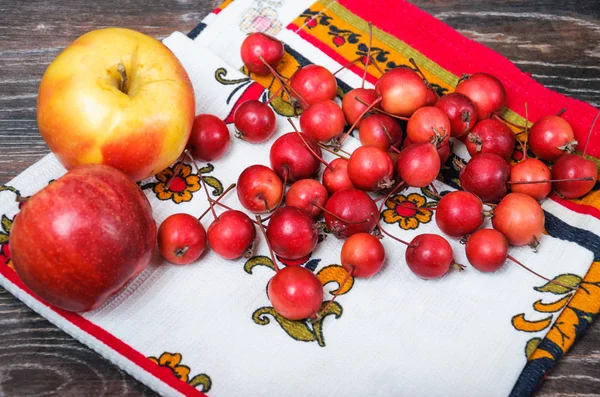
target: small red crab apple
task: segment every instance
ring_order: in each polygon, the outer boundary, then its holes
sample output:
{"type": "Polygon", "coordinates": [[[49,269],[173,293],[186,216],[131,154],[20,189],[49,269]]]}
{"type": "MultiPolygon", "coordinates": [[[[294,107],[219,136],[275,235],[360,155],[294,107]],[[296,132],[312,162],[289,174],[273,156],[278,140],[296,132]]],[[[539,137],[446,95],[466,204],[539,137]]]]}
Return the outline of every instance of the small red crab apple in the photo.
{"type": "Polygon", "coordinates": [[[291,183],[299,180],[313,177],[319,170],[322,160],[321,156],[322,152],[316,141],[308,134],[296,132],[291,132],[280,136],[272,145],[270,151],[270,161],[272,169],[286,182],[291,183]]]}
{"type": "Polygon", "coordinates": [[[321,142],[326,143],[339,136],[344,132],[345,122],[344,114],[339,106],[333,100],[325,100],[311,105],[303,111],[300,117],[300,125],[302,132],[306,133],[316,140],[321,142]]]}
{"type": "Polygon", "coordinates": [[[490,118],[492,114],[501,110],[505,105],[506,93],[503,84],[495,77],[486,73],[477,73],[470,75],[464,75],[457,86],[455,92],[463,94],[470,98],[475,105],[477,112],[477,120],[482,120],[490,118]]]}
{"type": "Polygon", "coordinates": [[[544,116],[534,123],[529,132],[528,140],[530,148],[535,155],[542,160],[553,161],[557,160],[564,153],[570,153],[574,151],[577,144],[575,139],[573,130],[566,120],[556,115],[544,116]]]}
{"type": "Polygon", "coordinates": [[[285,197],[285,202],[286,206],[298,208],[305,211],[315,219],[317,219],[322,216],[324,207],[329,197],[327,189],[318,181],[311,179],[302,179],[292,184],[285,197]]]}
{"type": "Polygon", "coordinates": [[[558,179],[563,181],[553,183],[554,189],[562,196],[569,199],[577,198],[583,196],[591,191],[595,185],[598,179],[598,170],[596,165],[592,160],[588,160],[581,156],[573,154],[563,154],[554,164],[552,168],[552,175],[553,179],[558,179]],[[582,179],[587,178],[589,180],[569,181],[569,179],[582,179]]]}
{"type": "Polygon", "coordinates": [[[434,234],[422,234],[417,236],[408,244],[405,255],[406,261],[411,271],[418,276],[425,279],[433,279],[441,277],[447,273],[453,267],[463,271],[464,266],[458,264],[454,261],[452,248],[446,239],[441,236],[434,234]]]}
{"type": "Polygon", "coordinates": [[[159,250],[164,259],[174,264],[183,265],[189,264],[195,261],[202,255],[206,248],[207,238],[206,233],[202,225],[198,219],[186,213],[178,213],[169,216],[162,222],[158,230],[158,244],[159,250]]]}
{"type": "Polygon", "coordinates": [[[492,153],[502,157],[506,162],[510,159],[514,152],[515,148],[515,135],[511,129],[504,123],[496,119],[488,119],[478,122],[468,134],[465,143],[470,155],[474,157],[482,153],[492,153]]]}
{"type": "Polygon", "coordinates": [[[419,143],[430,142],[437,146],[439,144],[448,143],[451,132],[451,126],[449,118],[444,111],[432,106],[426,106],[416,110],[410,118],[407,124],[407,137],[414,143],[419,143]]]}
{"type": "Polygon", "coordinates": [[[351,189],[355,188],[350,179],[348,173],[348,160],[344,158],[338,158],[333,160],[329,163],[329,167],[325,168],[322,177],[322,181],[328,192],[332,194],[342,190],[351,189]]]}
{"type": "Polygon", "coordinates": [[[354,234],[363,232],[368,233],[372,232],[376,226],[380,215],[376,205],[368,194],[363,191],[355,189],[348,189],[339,191],[333,194],[327,202],[325,209],[325,220],[327,227],[337,238],[344,239],[354,234]]]}
{"type": "MultiPolygon", "coordinates": [[[[437,149],[438,156],[439,154],[441,164],[445,164],[452,152],[452,148],[451,147],[450,142],[443,143],[442,141],[442,143],[438,145],[436,149],[437,149]]],[[[408,137],[406,137],[402,145],[402,149],[404,149],[410,146],[415,144],[415,143],[411,141],[408,137]]],[[[394,153],[399,154],[398,152],[394,152],[394,153]]]]}
{"type": "Polygon", "coordinates": [[[337,94],[337,82],[333,74],[323,66],[312,64],[303,67],[294,74],[289,80],[289,84],[292,89],[292,95],[299,95],[299,104],[304,108],[321,101],[328,100],[333,100],[337,94]]]}
{"type": "Polygon", "coordinates": [[[409,117],[418,109],[427,104],[428,89],[426,84],[418,74],[409,68],[400,67],[390,70],[380,77],[375,87],[376,92],[380,96],[381,106],[384,111],[398,116],[409,117]]]}
{"type": "Polygon", "coordinates": [[[211,249],[220,256],[226,259],[236,259],[242,257],[250,257],[256,236],[256,232],[255,227],[252,221],[245,213],[235,210],[228,210],[219,215],[211,224],[207,231],[208,243],[211,249]]]}
{"type": "Polygon", "coordinates": [[[302,266],[289,266],[278,271],[271,279],[268,285],[268,296],[275,310],[284,317],[290,320],[302,320],[308,318],[315,318],[323,301],[324,294],[322,285],[320,281],[314,273],[302,266]]]}
{"type": "Polygon", "coordinates": [[[383,266],[385,259],[385,250],[379,238],[367,233],[358,233],[349,237],[343,244],[341,252],[341,263],[344,268],[351,276],[361,278],[367,278],[376,274],[383,266]]]}
{"type": "Polygon", "coordinates": [[[396,166],[398,174],[403,181],[409,186],[416,187],[424,187],[432,183],[437,177],[441,168],[441,164],[440,157],[434,145],[430,143],[418,143],[407,147],[402,150],[399,155],[396,166]]]}
{"type": "Polygon", "coordinates": [[[483,205],[480,199],[473,194],[465,191],[456,191],[445,194],[438,203],[435,212],[436,224],[444,234],[453,237],[461,237],[472,233],[478,229],[483,223],[485,214],[483,205]]]}
{"type": "Polygon", "coordinates": [[[554,181],[554,187],[556,192],[564,197],[571,199],[583,196],[592,190],[598,179],[598,170],[596,164],[592,161],[585,158],[588,147],[594,127],[600,115],[600,110],[596,115],[590,127],[582,155],[578,156],[571,154],[564,154],[557,160],[552,168],[552,175],[554,179],[568,179],[561,181],[554,181]],[[587,180],[573,181],[573,179],[589,179],[587,180]]]}
{"type": "Polygon", "coordinates": [[[249,100],[242,103],[236,110],[234,114],[234,124],[239,138],[251,143],[261,143],[270,139],[276,131],[276,120],[274,112],[269,105],[257,100],[249,100]]]}
{"type": "Polygon", "coordinates": [[[478,196],[484,202],[496,202],[506,195],[508,189],[507,185],[510,169],[508,163],[498,155],[491,153],[482,153],[469,161],[465,167],[460,170],[460,182],[463,189],[478,196]]]}
{"type": "Polygon", "coordinates": [[[481,229],[469,236],[466,242],[465,249],[467,258],[470,264],[478,270],[484,272],[494,272],[500,269],[505,263],[507,258],[509,246],[508,241],[504,235],[495,229],[481,229]]]}
{"type": "Polygon", "coordinates": [[[435,106],[445,112],[449,119],[451,126],[451,136],[457,138],[465,136],[473,127],[477,121],[477,114],[475,104],[465,95],[456,92],[441,97],[436,101],[435,106]]]}
{"type": "Polygon", "coordinates": [[[237,194],[241,205],[248,210],[257,214],[270,212],[276,208],[281,203],[283,196],[283,184],[275,172],[266,166],[260,165],[254,165],[245,169],[238,178],[237,185],[237,194]]]}
{"type": "Polygon", "coordinates": [[[230,144],[230,136],[229,131],[226,125],[222,120],[215,116],[210,114],[201,114],[195,118],[187,145],[193,157],[198,160],[205,161],[211,161],[221,158],[227,150],[230,144]]]}
{"type": "Polygon", "coordinates": [[[303,210],[293,207],[284,206],[277,209],[270,218],[266,231],[266,235],[271,248],[275,254],[282,258],[289,260],[294,260],[306,257],[312,252],[318,241],[318,231],[311,216],[303,210]]]}
{"type": "Polygon", "coordinates": [[[257,32],[248,35],[242,43],[240,53],[243,62],[250,72],[260,75],[265,75],[269,74],[269,70],[261,59],[262,57],[273,69],[277,66],[283,57],[284,53],[284,47],[282,42],[273,37],[263,33],[257,32]]]}
{"type": "Polygon", "coordinates": [[[538,246],[544,231],[544,224],[545,218],[543,210],[538,202],[530,196],[520,193],[508,193],[493,210],[492,224],[494,228],[502,233],[507,239],[510,245],[519,246],[523,246],[528,245],[535,249],[538,246]]]}
{"type": "Polygon", "coordinates": [[[527,158],[511,167],[509,184],[512,192],[527,194],[536,200],[541,200],[548,196],[552,188],[552,182],[550,181],[552,177],[551,172],[547,165],[537,158],[527,158]],[[511,182],[541,182],[539,183],[533,183],[529,184],[525,183],[512,184],[511,182]]]}
{"type": "Polygon", "coordinates": [[[375,113],[364,118],[360,124],[359,133],[359,137],[360,141],[363,146],[371,146],[376,147],[382,150],[387,151],[391,146],[395,147],[399,146],[402,141],[403,135],[402,130],[399,123],[391,117],[387,115],[379,113],[375,113]]]}
{"type": "MultiPolygon", "coordinates": [[[[362,120],[359,120],[369,105],[376,101],[378,99],[378,95],[375,89],[361,88],[355,88],[347,93],[343,98],[341,107],[348,125],[354,125],[356,122],[356,128],[360,127],[362,120]],[[356,99],[360,97],[360,101],[356,99]]],[[[381,106],[377,105],[374,107],[378,108],[381,106]]]]}
{"type": "Polygon", "coordinates": [[[367,191],[375,191],[390,188],[394,182],[394,165],[389,155],[383,150],[376,147],[366,146],[359,146],[352,154],[348,162],[348,173],[350,180],[355,187],[367,191]]]}

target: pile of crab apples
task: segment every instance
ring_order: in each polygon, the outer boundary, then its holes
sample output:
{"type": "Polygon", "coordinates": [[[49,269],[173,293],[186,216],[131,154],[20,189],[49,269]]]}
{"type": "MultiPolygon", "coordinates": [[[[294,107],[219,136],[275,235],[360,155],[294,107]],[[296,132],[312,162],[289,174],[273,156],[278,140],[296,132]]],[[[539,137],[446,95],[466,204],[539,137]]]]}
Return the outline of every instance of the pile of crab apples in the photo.
{"type": "MultiPolygon", "coordinates": [[[[158,236],[160,252],[170,262],[183,265],[197,260],[208,247],[223,258],[232,259],[251,256],[258,230],[267,242],[276,274],[268,284],[268,296],[278,313],[291,320],[319,318],[324,295],[322,286],[315,274],[302,266],[317,245],[322,228],[344,241],[340,255],[341,264],[347,272],[346,279],[371,277],[381,269],[386,253],[380,240],[386,236],[406,245],[406,262],[411,271],[424,279],[439,278],[453,268],[465,268],[455,262],[453,250],[445,236],[435,234],[421,234],[408,242],[381,228],[379,200],[383,203],[395,193],[408,187],[422,188],[431,185],[450,156],[452,142],[463,141],[472,159],[460,171],[461,190],[445,194],[434,208],[436,224],[444,235],[464,239],[467,259],[480,272],[495,272],[509,259],[526,268],[508,253],[509,246],[538,246],[544,230],[544,213],[539,203],[552,191],[569,199],[587,194],[598,180],[596,164],[572,152],[576,144],[572,128],[559,114],[543,117],[528,128],[528,123],[522,127],[534,156],[528,158],[523,145],[524,159],[513,165],[508,164],[517,143],[514,132],[499,115],[505,104],[505,89],[498,79],[486,73],[465,74],[453,92],[440,97],[413,61],[413,68],[400,67],[382,73],[373,90],[363,86],[346,93],[340,105],[335,102],[338,89],[335,75],[320,65],[303,66],[288,80],[279,76],[276,69],[284,54],[284,46],[276,39],[260,32],[247,36],[241,47],[241,57],[248,70],[257,75],[273,74],[300,113],[299,127],[290,119],[290,132],[277,136],[270,148],[270,167],[255,164],[242,171],[235,185],[239,202],[254,218],[208,197],[213,220],[206,232],[198,219],[186,214],[171,215],[160,226],[158,236]],[[346,139],[356,128],[361,145],[351,155],[342,149],[346,139]],[[486,217],[493,214],[492,229],[480,229],[486,217]],[[328,163],[322,157],[323,149],[337,156],[328,163]]],[[[226,152],[231,140],[224,123],[212,115],[201,115],[196,118],[186,154],[190,160],[216,160],[226,152]]],[[[238,107],[233,118],[238,137],[252,143],[268,142],[275,134],[275,114],[268,102],[249,100],[238,107]]],[[[369,54],[363,64],[379,68],[369,54]]]]}

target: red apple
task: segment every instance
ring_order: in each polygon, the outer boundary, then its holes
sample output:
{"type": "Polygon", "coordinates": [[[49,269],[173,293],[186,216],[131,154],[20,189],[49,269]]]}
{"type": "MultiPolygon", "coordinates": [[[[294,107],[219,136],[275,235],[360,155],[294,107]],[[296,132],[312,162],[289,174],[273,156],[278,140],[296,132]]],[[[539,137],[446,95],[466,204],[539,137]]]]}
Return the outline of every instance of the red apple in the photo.
{"type": "Polygon", "coordinates": [[[188,75],[174,54],[162,43],[141,33],[127,29],[109,28],[90,32],[80,37],[68,47],[50,64],[41,81],[38,95],[37,116],[40,133],[50,148],[67,169],[86,163],[103,163],[119,169],[138,181],[158,173],[174,162],[183,151],[190,133],[195,113],[195,102],[193,89],[188,75]]]}
{"type": "Polygon", "coordinates": [[[65,310],[81,312],[96,308],[149,265],[156,242],[156,226],[150,204],[142,191],[126,174],[106,165],[79,165],[31,197],[15,219],[10,233],[9,244],[14,267],[24,284],[45,301],[65,310]]]}

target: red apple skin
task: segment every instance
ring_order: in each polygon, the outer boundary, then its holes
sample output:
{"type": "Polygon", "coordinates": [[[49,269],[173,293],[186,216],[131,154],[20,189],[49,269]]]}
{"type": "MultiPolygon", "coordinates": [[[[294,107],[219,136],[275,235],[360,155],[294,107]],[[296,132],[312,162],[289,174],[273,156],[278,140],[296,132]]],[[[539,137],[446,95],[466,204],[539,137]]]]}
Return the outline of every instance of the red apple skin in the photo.
{"type": "Polygon", "coordinates": [[[9,238],[9,245],[15,269],[24,284],[45,301],[64,310],[79,312],[88,311],[96,308],[149,265],[156,242],[156,227],[150,204],[140,188],[123,173],[107,165],[91,164],[77,166],[30,198],[14,221],[9,238]]]}
{"type": "Polygon", "coordinates": [[[40,83],[37,105],[37,117],[40,134],[51,150],[66,168],[70,169],[80,164],[99,163],[112,166],[126,173],[136,182],[160,172],[174,162],[184,149],[190,134],[195,114],[195,100],[194,91],[188,75],[176,56],[160,41],[138,32],[121,28],[108,28],[91,31],[81,36],[56,57],[47,69],[40,83]],[[129,78],[125,93],[120,90],[121,78],[117,69],[119,63],[123,65],[129,78]]]}

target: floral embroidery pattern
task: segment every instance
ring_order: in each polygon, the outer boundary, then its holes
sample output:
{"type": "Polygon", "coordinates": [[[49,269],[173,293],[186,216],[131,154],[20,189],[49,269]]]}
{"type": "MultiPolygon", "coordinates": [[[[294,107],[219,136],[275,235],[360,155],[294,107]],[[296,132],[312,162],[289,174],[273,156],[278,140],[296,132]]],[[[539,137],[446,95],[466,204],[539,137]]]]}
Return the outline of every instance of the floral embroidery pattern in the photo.
{"type": "MultiPolygon", "coordinates": [[[[330,37],[335,49],[342,47],[346,50],[341,54],[347,57],[354,51],[354,56],[363,57],[362,61],[363,65],[365,64],[368,47],[367,43],[368,37],[356,29],[354,25],[333,16],[329,15],[322,9],[312,9],[308,8],[296,19],[296,24],[313,32],[311,34],[324,42],[330,37]],[[356,45],[356,47],[350,46],[346,46],[346,44],[356,45]]],[[[406,67],[416,71],[416,69],[406,61],[386,50],[375,45],[371,50],[371,55],[376,62],[383,64],[382,67],[387,71],[399,67],[406,67]]],[[[449,89],[438,84],[434,83],[430,80],[432,88],[441,96],[449,89]]],[[[346,59],[351,61],[352,57],[346,59]]]]}
{"type": "Polygon", "coordinates": [[[311,29],[315,27],[319,24],[325,26],[329,26],[332,19],[332,17],[326,15],[326,14],[319,11],[314,11],[307,8],[300,16],[300,18],[304,18],[304,25],[311,29]]]}
{"type": "MultiPolygon", "coordinates": [[[[290,97],[288,91],[282,88],[280,81],[270,74],[265,76],[258,76],[248,70],[245,66],[241,71],[262,86],[269,90],[260,100],[264,102],[269,100],[271,96],[276,95],[272,100],[270,104],[276,113],[286,117],[295,117],[302,112],[297,99],[290,97]]],[[[285,79],[289,79],[299,69],[307,63],[304,64],[294,57],[289,48],[286,47],[286,51],[280,63],[277,67],[277,72],[285,79]]]]}
{"type": "MultiPolygon", "coordinates": [[[[592,316],[599,311],[600,307],[589,307],[592,300],[575,299],[573,290],[551,283],[547,283],[543,286],[534,288],[538,292],[558,295],[557,299],[545,304],[541,299],[533,303],[534,310],[547,316],[539,320],[528,320],[523,313],[515,315],[511,321],[514,328],[519,331],[531,333],[535,333],[547,330],[552,322],[554,315],[564,309],[560,317],[550,328],[546,337],[560,347],[562,351],[566,351],[565,346],[568,342],[572,343],[575,338],[577,326],[581,320],[592,322],[592,316]]],[[[600,278],[597,283],[592,280],[584,281],[576,274],[562,274],[554,278],[555,281],[573,288],[580,287],[583,291],[596,292],[600,296],[600,278]]],[[[543,357],[554,358],[550,352],[538,348],[542,339],[537,336],[528,341],[525,347],[525,354],[528,359],[543,357]]]]}
{"type": "Polygon", "coordinates": [[[161,367],[169,370],[179,379],[187,383],[196,388],[202,385],[201,392],[208,392],[212,386],[211,378],[205,374],[199,374],[190,379],[190,369],[188,366],[180,364],[182,360],[182,355],[179,353],[172,353],[164,352],[159,358],[153,357],[149,357],[147,358],[161,367]]]}
{"type": "MultiPolygon", "coordinates": [[[[255,323],[259,325],[268,325],[271,321],[269,317],[270,315],[290,337],[298,341],[309,342],[317,342],[320,347],[326,346],[323,331],[323,323],[326,317],[333,315],[336,319],[340,318],[343,312],[342,306],[336,301],[328,305],[329,301],[324,301],[319,310],[322,311],[326,308],[319,319],[313,323],[310,319],[296,321],[287,319],[279,314],[273,307],[267,306],[261,307],[254,311],[252,318],[255,323]]],[[[342,295],[350,291],[354,283],[354,278],[350,276],[344,284],[347,274],[343,267],[339,265],[329,265],[320,270],[317,275],[323,286],[333,282],[338,284],[338,288],[330,292],[331,295],[342,295]]],[[[263,256],[255,256],[247,261],[244,266],[244,270],[251,275],[255,266],[264,266],[276,271],[275,267],[270,258],[263,256]]],[[[319,260],[313,259],[304,266],[311,271],[315,267],[319,260]]]]}
{"type": "Polygon", "coordinates": [[[278,13],[274,8],[268,7],[263,8],[252,8],[246,12],[239,25],[241,30],[246,33],[263,32],[271,35],[275,35],[281,31],[282,27],[282,23],[278,19],[278,13]]]}
{"type": "Polygon", "coordinates": [[[429,205],[427,201],[426,197],[416,193],[412,193],[407,196],[401,194],[395,195],[388,199],[385,204],[387,209],[382,212],[383,219],[387,224],[398,223],[401,228],[405,230],[410,230],[417,229],[421,223],[429,223],[432,218],[433,211],[426,209],[429,205]]]}
{"type": "MultiPolygon", "coordinates": [[[[177,162],[156,175],[157,182],[149,183],[141,186],[142,189],[152,189],[159,200],[166,201],[171,200],[177,204],[191,201],[193,197],[193,193],[198,191],[201,187],[199,175],[192,174],[192,167],[182,162],[177,162]]],[[[212,193],[214,196],[218,196],[224,191],[221,183],[217,178],[210,176],[204,176],[205,183],[214,189],[212,193]]],[[[204,174],[212,172],[214,168],[211,164],[207,164],[207,166],[200,168],[199,173],[204,174]]]]}

